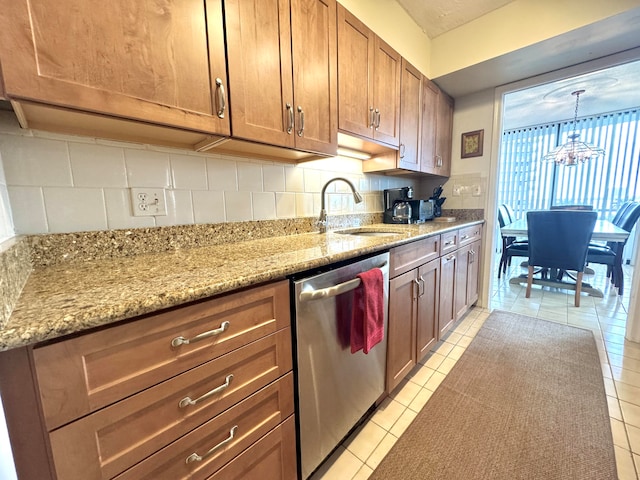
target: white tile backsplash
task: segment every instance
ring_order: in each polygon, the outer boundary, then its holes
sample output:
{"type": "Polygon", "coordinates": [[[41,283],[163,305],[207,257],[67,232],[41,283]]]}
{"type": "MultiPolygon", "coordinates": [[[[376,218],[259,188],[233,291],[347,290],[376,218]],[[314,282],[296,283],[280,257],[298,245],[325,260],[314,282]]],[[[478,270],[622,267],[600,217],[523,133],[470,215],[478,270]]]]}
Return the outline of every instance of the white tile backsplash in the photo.
{"type": "Polygon", "coordinates": [[[265,165],[262,167],[263,171],[263,188],[265,192],[271,192],[286,191],[285,182],[285,168],[281,165],[265,165]]]}
{"type": "Polygon", "coordinates": [[[252,200],[250,192],[238,192],[235,191],[231,192],[224,192],[225,202],[225,210],[227,221],[231,222],[246,221],[253,220],[252,211],[252,200]]]}
{"type": "Polygon", "coordinates": [[[161,187],[165,188],[172,185],[169,158],[168,153],[145,150],[125,149],[125,155],[128,183],[128,187],[161,187]]]}
{"type": "Polygon", "coordinates": [[[218,158],[210,158],[206,160],[208,184],[210,190],[230,191],[234,191],[238,190],[236,163],[237,162],[218,158]]]}
{"type": "MultiPolygon", "coordinates": [[[[197,223],[213,223],[318,216],[320,209],[320,191],[327,181],[336,177],[345,177],[352,181],[365,197],[365,202],[356,205],[345,182],[335,182],[329,185],[327,203],[329,213],[380,212],[382,208],[382,188],[419,184],[416,180],[361,173],[361,161],[341,158],[318,160],[295,165],[219,154],[215,152],[200,153],[138,144],[40,132],[15,128],[15,117],[0,114],[0,156],[4,169],[13,225],[3,225],[5,229],[20,234],[33,234],[72,231],[132,228],[197,223]],[[131,209],[129,187],[166,187],[167,215],[154,217],[133,217],[131,209]]],[[[3,231],[2,223],[11,221],[0,216],[0,239],[3,231]]],[[[0,195],[3,187],[0,176],[0,195]]]]}
{"type": "Polygon", "coordinates": [[[276,213],[275,194],[272,192],[252,192],[253,220],[272,220],[276,219],[276,213]]]}
{"type": "Polygon", "coordinates": [[[106,208],[102,189],[94,188],[78,188],[44,187],[43,192],[49,229],[50,233],[60,233],[77,231],[106,230],[107,226],[106,208]]]}
{"type": "Polygon", "coordinates": [[[167,211],[167,216],[155,216],[157,226],[187,225],[194,223],[193,204],[192,205],[191,191],[187,190],[168,190],[165,192],[167,211]]]}
{"type": "Polygon", "coordinates": [[[294,193],[280,192],[282,193],[276,193],[276,210],[277,218],[281,219],[288,218],[294,218],[296,215],[296,194],[294,193]]]}
{"type": "Polygon", "coordinates": [[[124,156],[124,149],[94,144],[76,143],[69,143],[69,154],[73,181],[73,185],[77,187],[97,187],[110,188],[127,187],[127,179],[124,156]]]}
{"type": "Polygon", "coordinates": [[[21,186],[9,186],[8,190],[14,226],[16,234],[31,234],[49,232],[46,215],[44,198],[41,187],[21,186]]]}
{"type": "Polygon", "coordinates": [[[236,166],[237,170],[238,188],[239,191],[259,192],[263,191],[262,168],[261,164],[239,162],[236,166]]]}
{"type": "Polygon", "coordinates": [[[72,178],[69,158],[68,143],[62,141],[38,138],[33,138],[11,135],[4,135],[1,141],[0,147],[2,151],[3,162],[8,185],[33,186],[72,186],[72,178]]]}
{"type": "Polygon", "coordinates": [[[130,190],[126,188],[119,189],[105,188],[104,193],[106,208],[108,229],[118,229],[139,228],[152,227],[156,226],[155,217],[145,217],[141,216],[137,217],[132,215],[131,199],[130,190]]]}
{"type": "Polygon", "coordinates": [[[203,190],[208,190],[207,178],[206,159],[202,157],[177,154],[170,154],[170,161],[174,188],[178,189],[203,190]]]}
{"type": "Polygon", "coordinates": [[[194,221],[196,224],[217,223],[221,223],[225,221],[224,194],[222,191],[192,191],[192,197],[194,213],[194,221]]]}

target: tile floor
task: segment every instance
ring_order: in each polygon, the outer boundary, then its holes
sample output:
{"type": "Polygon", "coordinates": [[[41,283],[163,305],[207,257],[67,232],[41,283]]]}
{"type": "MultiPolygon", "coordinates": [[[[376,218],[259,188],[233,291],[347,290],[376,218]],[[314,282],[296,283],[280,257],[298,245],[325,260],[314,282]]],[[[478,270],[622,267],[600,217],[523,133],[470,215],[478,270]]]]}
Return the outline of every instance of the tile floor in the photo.
{"type": "MultiPolygon", "coordinates": [[[[546,287],[533,287],[531,298],[525,299],[525,286],[508,284],[510,277],[527,271],[514,264],[501,280],[496,279],[491,300],[491,309],[507,310],[593,330],[600,353],[610,414],[619,480],[640,480],[640,344],[626,341],[624,333],[629,297],[631,268],[625,267],[625,283],[627,292],[621,297],[610,287],[603,268],[596,267],[596,274],[584,277],[586,281],[603,290],[605,297],[600,299],[583,295],[580,308],[573,307],[573,292],[546,287]]],[[[467,347],[490,313],[490,309],[474,308],[456,324],[447,337],[437,344],[431,354],[413,369],[410,375],[334,453],[312,476],[311,480],[366,480],[425,404],[467,347]]]]}

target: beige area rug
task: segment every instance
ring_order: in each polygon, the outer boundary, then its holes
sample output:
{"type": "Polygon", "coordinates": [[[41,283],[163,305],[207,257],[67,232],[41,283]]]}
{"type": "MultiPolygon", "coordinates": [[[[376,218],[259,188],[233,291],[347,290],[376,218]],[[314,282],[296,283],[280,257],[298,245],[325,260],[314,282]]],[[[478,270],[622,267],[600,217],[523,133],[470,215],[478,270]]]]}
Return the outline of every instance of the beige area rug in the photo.
{"type": "Polygon", "coordinates": [[[613,444],[601,366],[592,332],[585,330],[512,313],[495,311],[489,317],[465,352],[422,410],[371,476],[369,480],[476,480],[553,479],[598,480],[617,479],[613,444]]]}

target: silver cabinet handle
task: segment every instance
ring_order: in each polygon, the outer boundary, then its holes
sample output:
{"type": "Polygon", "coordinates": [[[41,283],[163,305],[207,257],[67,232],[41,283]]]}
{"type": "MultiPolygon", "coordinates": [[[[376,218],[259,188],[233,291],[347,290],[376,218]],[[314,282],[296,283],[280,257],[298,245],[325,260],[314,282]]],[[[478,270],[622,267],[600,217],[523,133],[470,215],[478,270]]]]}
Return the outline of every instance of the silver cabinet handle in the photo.
{"type": "Polygon", "coordinates": [[[201,333],[190,339],[187,339],[181,336],[175,337],[171,342],[171,347],[177,347],[186,344],[194,343],[209,337],[218,335],[224,332],[228,329],[230,325],[230,321],[226,321],[221,324],[219,328],[205,332],[201,333]]]}
{"type": "Polygon", "coordinates": [[[294,126],[294,113],[292,107],[290,103],[286,103],[286,108],[289,114],[289,123],[286,132],[290,135],[292,131],[294,126]]]}
{"type": "Polygon", "coordinates": [[[188,406],[194,406],[198,403],[224,390],[229,387],[230,381],[234,378],[234,374],[228,374],[225,379],[225,383],[213,389],[194,400],[193,400],[188,396],[179,401],[179,408],[184,408],[188,406]]]}
{"type": "Polygon", "coordinates": [[[457,256],[454,254],[452,254],[446,257],[447,262],[448,261],[454,260],[453,259],[457,256]]]}
{"type": "Polygon", "coordinates": [[[446,246],[454,244],[454,240],[451,240],[444,242],[444,246],[446,246]]]}
{"type": "Polygon", "coordinates": [[[369,112],[369,128],[374,128],[375,124],[375,118],[374,109],[371,105],[370,107],[369,112]]]}
{"type": "Polygon", "coordinates": [[[424,295],[425,291],[425,282],[423,276],[420,276],[418,279],[419,283],[420,281],[421,292],[419,293],[419,297],[421,297],[424,295]]]}
{"type": "Polygon", "coordinates": [[[438,167],[442,167],[442,156],[440,155],[436,155],[436,166],[438,167]]]}
{"type": "Polygon", "coordinates": [[[463,240],[465,240],[469,238],[469,236],[467,235],[462,235],[460,239],[463,240]]]}
{"type": "Polygon", "coordinates": [[[400,158],[403,159],[404,157],[406,148],[404,144],[400,144],[400,150],[399,148],[400,158]]]}
{"type": "Polygon", "coordinates": [[[299,114],[300,124],[300,128],[297,132],[297,135],[300,137],[304,136],[303,135],[305,125],[304,124],[304,112],[301,106],[297,106],[297,110],[299,114]]]}
{"type": "Polygon", "coordinates": [[[417,286],[415,294],[414,292],[413,300],[414,300],[418,299],[421,295],[420,294],[420,285],[419,280],[415,279],[413,279],[413,283],[417,286]]]}
{"type": "Polygon", "coordinates": [[[475,253],[477,253],[473,250],[470,250],[469,255],[470,253],[470,258],[469,263],[474,263],[475,261],[475,253]]]}
{"type": "Polygon", "coordinates": [[[381,118],[379,109],[377,109],[375,110],[376,118],[376,122],[375,129],[378,130],[380,126],[380,122],[381,118]]]}
{"type": "Polygon", "coordinates": [[[233,440],[236,431],[239,426],[236,425],[230,429],[229,436],[224,440],[218,444],[213,447],[201,456],[194,452],[186,458],[185,464],[188,464],[194,462],[200,462],[213,453],[218,449],[222,447],[233,440]]]}
{"type": "Polygon", "coordinates": [[[217,116],[222,119],[225,115],[226,105],[226,96],[224,86],[222,81],[219,77],[215,79],[216,86],[216,90],[218,95],[217,116]]]}

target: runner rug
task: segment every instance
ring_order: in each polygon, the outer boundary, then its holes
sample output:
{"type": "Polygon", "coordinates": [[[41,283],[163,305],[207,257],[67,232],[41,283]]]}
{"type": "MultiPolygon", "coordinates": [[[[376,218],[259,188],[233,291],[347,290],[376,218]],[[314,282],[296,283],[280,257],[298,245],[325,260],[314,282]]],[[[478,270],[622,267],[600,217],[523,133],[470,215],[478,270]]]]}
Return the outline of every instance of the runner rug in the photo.
{"type": "Polygon", "coordinates": [[[600,480],[617,479],[613,442],[601,366],[594,338],[591,331],[507,312],[495,311],[489,317],[460,359],[434,393],[428,402],[371,476],[369,480],[433,480],[503,480],[525,479],[546,480],[600,480]]]}

